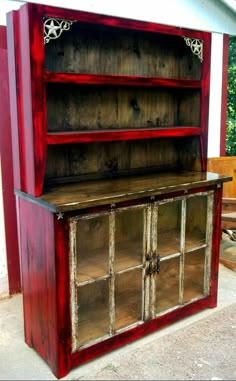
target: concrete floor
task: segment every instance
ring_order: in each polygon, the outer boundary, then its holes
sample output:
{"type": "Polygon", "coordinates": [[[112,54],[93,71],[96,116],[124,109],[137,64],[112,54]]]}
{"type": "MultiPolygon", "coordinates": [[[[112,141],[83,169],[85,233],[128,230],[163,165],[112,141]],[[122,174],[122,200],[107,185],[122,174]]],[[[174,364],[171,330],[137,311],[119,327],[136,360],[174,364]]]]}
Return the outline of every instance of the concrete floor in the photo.
{"type": "MultiPolygon", "coordinates": [[[[218,306],[214,309],[208,309],[203,311],[163,329],[90,362],[74,369],[63,379],[68,380],[183,380],[236,380],[236,273],[220,264],[218,296],[218,306]]],[[[56,380],[48,366],[33,349],[29,348],[24,342],[22,300],[22,295],[16,295],[10,299],[2,300],[0,304],[0,380],[56,380]]]]}

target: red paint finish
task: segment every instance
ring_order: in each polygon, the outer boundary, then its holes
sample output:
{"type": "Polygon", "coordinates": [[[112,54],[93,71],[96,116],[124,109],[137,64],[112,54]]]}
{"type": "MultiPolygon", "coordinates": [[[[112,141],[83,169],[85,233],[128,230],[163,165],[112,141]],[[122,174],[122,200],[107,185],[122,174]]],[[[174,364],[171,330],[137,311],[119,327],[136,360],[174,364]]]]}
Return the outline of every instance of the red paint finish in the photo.
{"type": "Polygon", "coordinates": [[[88,23],[99,24],[120,28],[124,28],[137,30],[149,32],[157,32],[164,33],[172,35],[192,37],[199,38],[203,38],[206,32],[196,31],[190,30],[185,28],[169,26],[164,25],[150,22],[140,21],[129,19],[108,16],[100,14],[90,13],[86,12],[54,7],[42,5],[30,4],[28,5],[31,9],[33,17],[37,14],[41,14],[41,17],[45,16],[80,21],[88,23]]]}
{"type": "MultiPolygon", "coordinates": [[[[11,131],[10,112],[9,93],[8,69],[7,50],[4,48],[0,48],[0,113],[1,117],[0,130],[0,141],[1,163],[3,198],[4,217],[5,227],[6,250],[7,254],[7,264],[9,288],[10,295],[17,293],[21,291],[20,267],[19,258],[17,227],[17,223],[14,192],[13,177],[13,167],[12,152],[11,131]]],[[[0,27],[0,42],[1,46],[6,46],[6,34],[5,27],[0,27]]]]}
{"type": "Polygon", "coordinates": [[[14,185],[14,189],[20,189],[24,191],[26,190],[25,181],[26,176],[25,167],[24,140],[24,133],[22,119],[23,121],[22,110],[22,88],[20,80],[20,51],[19,28],[19,17],[18,12],[14,11],[7,14],[7,22],[8,52],[9,83],[10,99],[11,130],[12,142],[14,185]]]}
{"type": "Polygon", "coordinates": [[[55,214],[54,220],[56,249],[55,247],[56,261],[57,285],[57,309],[58,325],[57,329],[58,333],[58,344],[57,348],[58,352],[58,360],[57,369],[55,372],[60,378],[66,375],[72,367],[71,362],[71,329],[70,306],[70,299],[69,254],[69,234],[67,220],[65,216],[63,219],[58,219],[55,214]]]}
{"type": "Polygon", "coordinates": [[[48,133],[46,139],[48,145],[68,143],[85,143],[95,141],[109,141],[141,139],[153,138],[170,137],[193,136],[200,136],[200,127],[176,127],[171,128],[166,128],[138,130],[131,130],[101,131],[81,132],[73,133],[75,132],[61,133],[48,133]]]}
{"type": "Polygon", "coordinates": [[[80,84],[107,85],[131,86],[164,87],[171,87],[194,88],[201,88],[202,82],[197,80],[171,79],[160,78],[150,77],[145,77],[113,75],[80,74],[63,73],[45,72],[44,78],[46,82],[57,83],[67,83],[80,84]]]}
{"type": "MultiPolygon", "coordinates": [[[[22,124],[22,132],[20,136],[20,155],[22,159],[21,178],[20,189],[36,197],[42,194],[46,162],[47,144],[54,144],[80,142],[88,142],[90,138],[84,134],[65,135],[55,134],[48,134],[46,125],[47,117],[45,94],[46,84],[51,82],[104,85],[137,86],[151,86],[187,88],[197,88],[201,90],[201,110],[199,132],[202,149],[202,168],[206,171],[207,145],[207,134],[209,91],[209,66],[211,38],[210,33],[190,30],[158,24],[113,17],[78,11],[69,10],[36,4],[29,3],[22,6],[19,13],[19,41],[25,41],[21,44],[20,67],[20,72],[17,79],[22,100],[22,124]],[[44,71],[43,16],[71,19],[89,23],[101,24],[121,28],[162,33],[179,36],[188,36],[194,38],[200,38],[204,40],[204,47],[203,74],[201,80],[185,80],[128,76],[57,73],[44,71]]],[[[94,141],[104,141],[145,138],[145,134],[140,130],[140,134],[136,131],[124,133],[121,131],[93,134],[94,141]]],[[[179,136],[198,135],[197,126],[194,128],[186,127],[177,132],[170,128],[165,131],[148,131],[146,137],[179,136]]],[[[19,106],[18,115],[20,120],[19,106]]]]}
{"type": "Polygon", "coordinates": [[[6,32],[6,27],[1,25],[0,26],[0,49],[5,49],[6,51],[7,47],[7,43],[6,32]]]}
{"type": "MultiPolygon", "coordinates": [[[[43,28],[41,15],[37,13],[32,13],[30,6],[28,9],[28,15],[29,31],[29,45],[28,55],[30,52],[30,63],[32,80],[31,83],[32,107],[32,117],[34,162],[35,180],[34,188],[36,197],[42,193],[43,182],[46,164],[46,144],[45,140],[46,134],[46,110],[45,87],[43,78],[44,74],[44,51],[43,28]]],[[[25,7],[25,14],[27,11],[25,7]]]]}
{"type": "Polygon", "coordinates": [[[18,40],[20,44],[20,53],[18,59],[20,59],[19,75],[18,80],[19,85],[20,89],[20,93],[22,100],[22,133],[21,144],[23,145],[22,150],[24,154],[24,173],[22,173],[23,180],[25,185],[25,191],[32,194],[34,191],[34,186],[33,186],[35,177],[34,164],[33,142],[32,119],[32,107],[31,84],[31,79],[30,74],[31,70],[29,52],[29,44],[28,40],[29,32],[27,19],[25,13],[23,8],[19,15],[19,31],[18,40]]]}
{"type": "MultiPolygon", "coordinates": [[[[211,272],[211,286],[210,295],[201,299],[164,314],[150,321],[144,323],[91,346],[72,353],[71,348],[70,285],[69,252],[69,232],[68,219],[72,214],[66,212],[61,220],[54,213],[35,203],[33,198],[29,200],[18,197],[18,213],[20,220],[22,274],[25,332],[25,342],[39,353],[49,365],[56,377],[61,378],[67,375],[72,368],[111,351],[151,333],[163,328],[181,319],[207,308],[216,307],[217,289],[219,240],[217,232],[220,225],[220,215],[222,188],[214,186],[195,189],[192,193],[211,190],[215,191],[215,210],[213,219],[214,233],[211,272]]],[[[170,194],[166,198],[174,195],[170,194]]]]}
{"type": "MultiPolygon", "coordinates": [[[[125,19],[28,3],[22,6],[18,12],[13,12],[8,16],[9,56],[12,62],[10,70],[13,74],[11,84],[12,102],[11,100],[13,141],[14,147],[19,146],[15,159],[15,186],[19,190],[17,198],[17,211],[22,269],[22,279],[24,310],[25,336],[26,343],[34,348],[47,362],[57,378],[64,377],[73,367],[155,331],[191,314],[216,305],[219,256],[221,199],[222,195],[222,187],[218,188],[215,183],[203,188],[193,188],[190,193],[213,190],[215,203],[213,220],[214,234],[211,267],[211,284],[210,295],[137,326],[72,354],[71,349],[72,340],[70,306],[69,229],[68,219],[78,212],[65,212],[63,218],[58,219],[51,206],[39,204],[36,196],[42,195],[45,169],[47,146],[59,144],[86,143],[93,141],[105,141],[190,136],[199,136],[202,156],[202,170],[206,171],[207,153],[210,64],[211,34],[147,22],[125,19]],[[203,39],[204,43],[202,70],[201,80],[184,80],[146,77],[59,73],[44,71],[43,19],[44,16],[73,20],[122,28],[203,39]],[[71,83],[91,85],[128,86],[178,88],[188,88],[199,89],[201,93],[200,118],[200,126],[195,126],[121,130],[104,130],[87,132],[83,131],[63,133],[47,133],[46,87],[48,83],[71,83]],[[27,193],[27,199],[20,191],[27,193]]],[[[122,202],[123,206],[136,205],[144,201],[140,199],[122,202]]],[[[108,205],[99,209],[96,204],[92,210],[107,210],[108,205]]],[[[170,189],[165,197],[174,197],[170,189]]]]}
{"type": "Polygon", "coordinates": [[[66,219],[57,220],[57,216],[38,205],[22,198],[17,198],[21,243],[20,251],[21,255],[24,316],[25,342],[36,350],[49,365],[55,375],[61,377],[65,376],[71,368],[71,333],[70,310],[70,292],[68,244],[68,230],[66,219]]]}
{"type": "Polygon", "coordinates": [[[23,199],[18,199],[20,225],[21,245],[20,251],[21,255],[22,269],[23,304],[24,308],[25,340],[27,344],[35,349],[48,363],[54,370],[57,366],[58,362],[58,339],[57,330],[58,324],[57,309],[56,286],[56,265],[54,237],[54,223],[53,214],[45,209],[23,199]]]}
{"type": "Polygon", "coordinates": [[[112,350],[120,348],[122,346],[141,338],[146,335],[157,331],[181,319],[189,316],[202,310],[207,308],[211,303],[211,297],[207,297],[190,304],[183,307],[177,310],[172,311],[150,321],[144,323],[134,328],[117,335],[101,343],[98,343],[88,348],[83,349],[73,354],[72,355],[72,367],[78,366],[106,353],[108,353],[112,350]]]}
{"type": "Polygon", "coordinates": [[[228,47],[229,41],[229,36],[225,34],[224,33],[223,40],[223,60],[222,81],[222,91],[221,112],[221,125],[220,146],[220,156],[225,156],[226,150],[226,133],[227,111],[227,95],[228,73],[228,63],[229,45],[228,47]]]}

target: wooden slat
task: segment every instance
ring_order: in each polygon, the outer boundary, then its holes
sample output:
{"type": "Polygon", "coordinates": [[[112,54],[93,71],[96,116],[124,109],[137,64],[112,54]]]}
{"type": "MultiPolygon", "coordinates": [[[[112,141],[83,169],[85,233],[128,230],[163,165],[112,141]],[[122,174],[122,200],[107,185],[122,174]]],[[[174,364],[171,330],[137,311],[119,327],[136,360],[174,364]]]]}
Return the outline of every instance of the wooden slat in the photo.
{"type": "Polygon", "coordinates": [[[222,220],[232,222],[236,222],[236,212],[232,212],[230,213],[223,213],[221,216],[222,220]]]}
{"type": "Polygon", "coordinates": [[[88,84],[101,85],[108,85],[131,86],[148,86],[170,87],[193,88],[201,88],[202,82],[197,80],[181,79],[170,79],[136,76],[108,75],[86,74],[62,73],[49,72],[45,72],[44,77],[45,81],[51,83],[64,83],[83,84],[90,85],[88,84]]]}
{"type": "Polygon", "coordinates": [[[83,132],[82,131],[74,132],[66,132],[48,133],[46,138],[47,144],[51,145],[60,144],[83,143],[98,141],[128,140],[141,139],[155,138],[160,137],[171,137],[192,136],[196,136],[200,135],[200,127],[178,127],[176,126],[172,128],[144,129],[124,130],[95,131],[83,132]]]}

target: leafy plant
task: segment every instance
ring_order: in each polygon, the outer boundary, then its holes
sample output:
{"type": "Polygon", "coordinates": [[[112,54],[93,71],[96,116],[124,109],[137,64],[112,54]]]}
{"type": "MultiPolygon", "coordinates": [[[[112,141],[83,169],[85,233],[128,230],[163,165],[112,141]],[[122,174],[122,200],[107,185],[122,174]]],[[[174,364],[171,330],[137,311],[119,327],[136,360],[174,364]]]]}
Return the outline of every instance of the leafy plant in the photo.
{"type": "Polygon", "coordinates": [[[228,73],[228,87],[227,110],[226,133],[226,156],[236,156],[236,36],[231,36],[233,37],[229,37],[229,50],[228,73]]]}

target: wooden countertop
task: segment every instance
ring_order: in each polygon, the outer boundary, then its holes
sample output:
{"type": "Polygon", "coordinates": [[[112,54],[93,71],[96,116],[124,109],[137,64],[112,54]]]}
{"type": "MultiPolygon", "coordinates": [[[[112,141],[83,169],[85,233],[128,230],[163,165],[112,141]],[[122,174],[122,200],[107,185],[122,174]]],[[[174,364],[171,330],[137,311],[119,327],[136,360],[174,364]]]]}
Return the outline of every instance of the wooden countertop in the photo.
{"type": "Polygon", "coordinates": [[[19,197],[23,197],[35,202],[56,213],[76,210],[94,206],[104,205],[146,197],[164,194],[172,192],[191,189],[218,184],[233,180],[230,176],[206,172],[186,172],[165,173],[130,177],[108,180],[96,180],[56,186],[38,198],[17,190],[15,192],[19,197]]]}

